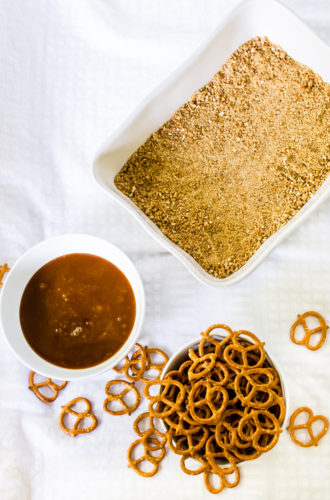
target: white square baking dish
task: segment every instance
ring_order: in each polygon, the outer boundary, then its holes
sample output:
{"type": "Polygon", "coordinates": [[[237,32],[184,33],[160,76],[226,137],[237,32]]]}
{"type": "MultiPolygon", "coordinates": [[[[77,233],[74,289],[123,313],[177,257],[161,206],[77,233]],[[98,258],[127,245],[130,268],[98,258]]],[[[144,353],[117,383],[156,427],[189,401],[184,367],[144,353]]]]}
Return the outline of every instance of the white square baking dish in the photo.
{"type": "Polygon", "coordinates": [[[287,236],[326,198],[330,191],[330,175],[316,193],[288,223],[266,240],[244,266],[228,277],[220,279],[211,276],[188,254],[166,237],[160,230],[131,200],[118,190],[114,183],[114,178],[135,150],[144,143],[147,138],[172,116],[176,109],[189,100],[190,96],[209,81],[233,52],[243,43],[256,36],[267,36],[271,42],[278,44],[294,59],[308,66],[326,81],[330,82],[330,49],[309,28],[284,6],[274,1],[256,0],[247,0],[234,9],[204,44],[178,69],[146,98],[120,127],[117,131],[110,136],[98,151],[93,167],[93,174],[96,181],[104,190],[129,210],[150,234],[182,262],[197,279],[205,284],[217,287],[233,284],[244,278],[287,236]]]}

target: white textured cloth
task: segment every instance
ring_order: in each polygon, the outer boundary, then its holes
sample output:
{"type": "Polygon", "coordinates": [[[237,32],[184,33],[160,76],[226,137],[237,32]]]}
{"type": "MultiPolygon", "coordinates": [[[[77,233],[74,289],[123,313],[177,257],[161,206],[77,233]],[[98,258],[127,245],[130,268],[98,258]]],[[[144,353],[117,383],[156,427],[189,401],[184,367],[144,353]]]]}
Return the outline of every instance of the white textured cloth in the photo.
{"type": "MultiPolygon", "coordinates": [[[[228,0],[0,0],[0,138],[0,263],[12,264],[27,249],[44,238],[70,232],[92,233],[109,240],[124,250],[133,260],[142,276],[146,290],[147,310],[141,340],[163,348],[170,354],[213,322],[224,322],[236,329],[249,329],[262,338],[286,375],[290,399],[289,412],[304,404],[330,418],[330,340],[316,353],[289,342],[289,329],[297,313],[312,309],[320,311],[330,323],[330,201],[326,202],[303,226],[277,248],[258,269],[241,283],[225,289],[212,289],[198,283],[179,262],[154,241],[125,210],[101,192],[91,179],[91,163],[97,147],[118,125],[147,93],[190,55],[238,1],[228,0]]],[[[133,416],[113,417],[103,412],[104,386],[112,373],[84,382],[71,382],[52,405],[44,405],[27,388],[28,371],[13,355],[0,337],[0,500],[95,500],[149,500],[213,498],[205,490],[201,477],[188,477],[180,470],[178,457],[169,452],[157,475],[150,479],[141,478],[127,467],[126,449],[135,437],[132,428],[133,416]],[[60,431],[57,420],[60,406],[79,394],[90,398],[100,423],[93,433],[72,439],[60,431]]],[[[237,488],[223,492],[220,498],[252,500],[330,500],[330,432],[315,449],[298,448],[284,431],[276,448],[257,461],[242,465],[242,480],[237,488]]],[[[325,42],[330,43],[330,6],[328,0],[285,0],[286,4],[311,26],[325,42]]]]}

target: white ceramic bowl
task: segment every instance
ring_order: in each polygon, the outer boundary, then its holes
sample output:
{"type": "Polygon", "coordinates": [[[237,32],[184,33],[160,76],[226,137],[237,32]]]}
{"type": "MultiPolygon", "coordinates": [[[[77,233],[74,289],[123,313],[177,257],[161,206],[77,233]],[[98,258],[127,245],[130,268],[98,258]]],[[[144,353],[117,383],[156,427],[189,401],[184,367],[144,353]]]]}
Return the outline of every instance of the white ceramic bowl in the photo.
{"type": "Polygon", "coordinates": [[[142,282],[136,269],[131,261],[120,249],[108,242],[95,236],[80,234],[69,234],[45,240],[28,250],[14,265],[7,276],[0,294],[0,323],[5,337],[9,345],[17,357],[30,369],[45,376],[62,380],[75,380],[94,376],[103,372],[114,366],[125,356],[136,341],[142,326],[145,309],[145,297],[142,282]],[[115,265],[124,273],[131,285],[135,296],[136,304],[136,316],[133,328],[126,342],[116,354],[107,360],[93,367],[81,369],[69,369],[57,366],[43,359],[29,346],[22,332],[19,316],[21,297],[28,282],[38,269],[51,260],[68,253],[87,253],[102,257],[115,265]]]}
{"type": "Polygon", "coordinates": [[[94,178],[103,189],[131,212],[148,232],[182,262],[193,275],[204,284],[219,287],[232,284],[244,278],[260,264],[272,250],[312,213],[317,207],[330,193],[330,175],[316,193],[288,223],[266,240],[244,266],[228,277],[219,279],[210,275],[188,254],[166,237],[154,223],[128,198],[114,185],[114,178],[135,150],[144,143],[146,139],[172,116],[176,109],[189,100],[193,93],[207,83],[239,45],[256,36],[268,36],[271,41],[282,46],[294,59],[309,66],[325,80],[330,82],[330,49],[290,11],[282,5],[272,0],[247,0],[234,9],[204,44],[178,69],[163,83],[159,86],[138,106],[136,110],[106,141],[98,151],[93,169],[94,178]]]}
{"type": "MultiPolygon", "coordinates": [[[[199,338],[193,340],[186,344],[181,348],[171,357],[166,365],[163,370],[161,377],[162,378],[170,371],[178,369],[182,362],[188,359],[188,353],[189,349],[197,350],[201,337],[197,337],[199,338]]],[[[267,348],[266,353],[266,357],[269,362],[277,371],[279,375],[285,403],[286,407],[286,412],[284,421],[281,427],[282,429],[286,429],[289,416],[289,400],[287,387],[286,383],[285,378],[281,369],[278,364],[274,361],[273,357],[269,354],[269,350],[267,348]]],[[[215,333],[213,336],[216,338],[223,339],[224,337],[215,333]]],[[[254,461],[245,461],[244,464],[253,463],[254,461]]],[[[167,430],[163,422],[164,430],[167,430]]],[[[266,454],[262,454],[260,458],[266,454]]],[[[222,459],[218,462],[222,463],[222,459]]],[[[250,340],[247,336],[246,339],[250,340]]],[[[275,446],[273,449],[277,448],[275,446]]],[[[241,336],[244,338],[244,335],[241,336]]]]}

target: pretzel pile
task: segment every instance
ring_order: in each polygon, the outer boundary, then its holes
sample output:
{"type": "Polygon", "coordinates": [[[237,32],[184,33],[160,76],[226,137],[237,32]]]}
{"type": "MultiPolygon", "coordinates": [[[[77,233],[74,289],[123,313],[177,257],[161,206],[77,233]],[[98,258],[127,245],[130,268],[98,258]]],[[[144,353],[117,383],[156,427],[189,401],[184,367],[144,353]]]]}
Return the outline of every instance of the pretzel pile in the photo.
{"type": "MultiPolygon", "coordinates": [[[[169,372],[161,379],[147,381],[144,387],[144,395],[149,401],[149,412],[138,417],[135,423],[136,428],[140,418],[149,418],[152,423],[154,418],[159,418],[165,423],[168,447],[181,457],[181,467],[184,472],[191,475],[203,474],[206,488],[213,493],[219,493],[226,487],[231,488],[237,485],[240,479],[238,463],[245,460],[252,460],[274,447],[279,438],[286,411],[279,375],[269,362],[262,342],[252,333],[245,331],[232,331],[227,325],[214,325],[204,331],[197,350],[189,350],[189,357],[174,370],[169,372]],[[187,460],[193,458],[198,467],[189,468],[187,460]]],[[[144,444],[144,454],[136,461],[132,460],[132,452],[138,443],[134,442],[128,450],[129,465],[142,475],[153,475],[157,472],[158,464],[153,467],[151,473],[142,473],[136,467],[144,460],[153,463],[149,448],[144,444]]],[[[154,427],[150,424],[151,432],[154,427]]]]}

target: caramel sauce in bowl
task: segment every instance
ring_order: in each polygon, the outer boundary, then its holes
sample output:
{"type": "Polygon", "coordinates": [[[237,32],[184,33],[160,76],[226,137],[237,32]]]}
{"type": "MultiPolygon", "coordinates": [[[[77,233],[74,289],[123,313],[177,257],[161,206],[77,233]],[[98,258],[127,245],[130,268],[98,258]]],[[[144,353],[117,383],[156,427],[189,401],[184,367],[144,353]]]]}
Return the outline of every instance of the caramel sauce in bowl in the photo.
{"type": "Polygon", "coordinates": [[[125,356],[136,341],[142,326],[145,308],[145,298],[142,282],[133,264],[123,252],[110,243],[95,236],[74,234],[52,238],[39,243],[28,251],[15,263],[7,277],[0,295],[0,321],[5,338],[17,357],[32,370],[45,376],[63,380],[73,380],[90,377],[101,373],[113,367],[125,356]]]}

